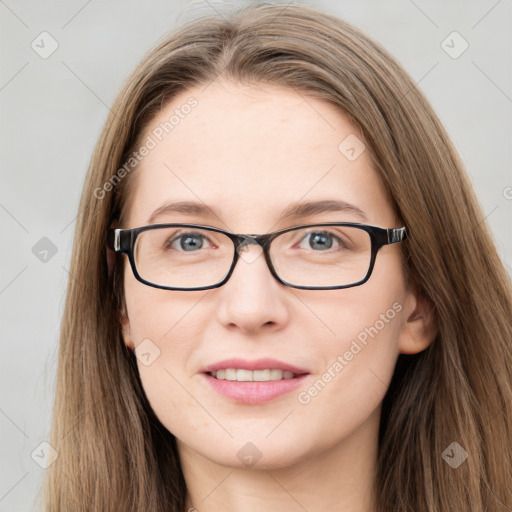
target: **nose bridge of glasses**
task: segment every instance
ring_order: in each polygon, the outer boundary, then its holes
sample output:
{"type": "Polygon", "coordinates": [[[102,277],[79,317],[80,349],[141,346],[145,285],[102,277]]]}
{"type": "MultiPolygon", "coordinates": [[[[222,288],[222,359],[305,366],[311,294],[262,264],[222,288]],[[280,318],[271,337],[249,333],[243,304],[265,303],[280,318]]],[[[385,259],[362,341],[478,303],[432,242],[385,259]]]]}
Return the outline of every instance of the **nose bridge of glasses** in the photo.
{"type": "Polygon", "coordinates": [[[243,235],[238,235],[236,245],[236,251],[239,257],[247,263],[252,263],[258,259],[265,251],[265,248],[267,244],[267,235],[257,235],[241,234],[243,235]],[[250,251],[248,245],[256,245],[257,249],[250,251]]]}
{"type": "Polygon", "coordinates": [[[246,246],[251,245],[255,245],[259,246],[263,249],[265,245],[265,235],[247,234],[238,235],[236,247],[237,252],[242,251],[246,246]]]}

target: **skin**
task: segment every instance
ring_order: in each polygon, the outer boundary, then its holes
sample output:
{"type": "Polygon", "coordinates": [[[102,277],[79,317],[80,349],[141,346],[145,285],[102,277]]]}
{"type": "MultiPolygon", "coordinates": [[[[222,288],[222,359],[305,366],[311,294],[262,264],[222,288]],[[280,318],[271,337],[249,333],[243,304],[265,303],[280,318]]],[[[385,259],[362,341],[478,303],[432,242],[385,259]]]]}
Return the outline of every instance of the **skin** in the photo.
{"type": "MultiPolygon", "coordinates": [[[[435,335],[431,312],[424,299],[406,286],[399,243],[381,248],[370,280],[362,286],[338,290],[301,290],[283,286],[272,277],[262,257],[239,262],[228,283],[219,288],[205,291],[172,291],[153,288],[136,281],[126,261],[124,282],[126,304],[122,335],[131,350],[148,337],[161,353],[149,366],[138,362],[141,379],[151,405],[163,425],[175,435],[188,489],[187,507],[202,511],[314,511],[335,510],[368,512],[375,509],[371,488],[374,482],[381,403],[391,379],[398,353],[415,353],[426,349],[435,335]],[[204,365],[233,357],[252,359],[272,357],[307,369],[310,373],[301,388],[262,405],[237,404],[206,385],[199,371],[204,365]],[[311,387],[365,329],[372,326],[396,303],[401,309],[308,404],[299,403],[298,393],[311,387]],[[262,455],[252,469],[245,466],[236,453],[250,441],[262,455]]],[[[352,162],[337,147],[350,133],[364,139],[348,119],[327,102],[274,86],[249,86],[217,81],[205,88],[199,86],[175,97],[144,130],[147,136],[193,95],[199,103],[145,158],[138,167],[125,229],[145,225],[151,213],[167,200],[200,201],[219,209],[220,217],[204,218],[188,215],[164,215],[157,222],[185,222],[211,225],[239,233],[265,233],[295,225],[322,222],[362,222],[351,212],[326,213],[283,224],[276,219],[291,202],[339,198],[362,209],[370,224],[383,227],[401,226],[366,150],[352,162]]],[[[259,248],[251,244],[247,250],[258,252],[259,248]]]]}

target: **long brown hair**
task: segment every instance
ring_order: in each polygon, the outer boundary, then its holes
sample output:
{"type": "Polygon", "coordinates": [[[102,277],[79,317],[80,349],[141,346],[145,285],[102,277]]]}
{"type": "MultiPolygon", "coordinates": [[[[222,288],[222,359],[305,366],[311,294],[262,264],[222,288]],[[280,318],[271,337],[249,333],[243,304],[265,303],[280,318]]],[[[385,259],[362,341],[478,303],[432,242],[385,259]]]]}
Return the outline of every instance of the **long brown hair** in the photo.
{"type": "Polygon", "coordinates": [[[109,275],[106,257],[106,232],[113,221],[123,222],[136,173],[119,171],[141,143],[141,132],[166,101],[190,87],[207,84],[221,76],[238,83],[281,85],[330,102],[359,126],[376,168],[410,234],[403,246],[409,281],[432,303],[439,331],[430,347],[416,356],[400,355],[382,410],[376,495],[378,512],[498,511],[512,508],[512,294],[510,280],[494,246],[485,221],[460,160],[446,132],[428,102],[399,64],[377,43],[346,22],[310,7],[262,3],[233,12],[230,17],[210,17],[191,21],[163,39],[143,60],[129,77],[113,105],[90,162],[79,206],[66,300],[61,329],[58,374],[51,443],[60,456],[48,470],[44,487],[46,511],[184,511],[186,488],[173,435],[162,426],[150,408],[139,379],[134,353],[124,346],[118,312],[123,308],[122,270],[109,275]],[[454,451],[466,450],[468,458],[456,468],[447,462],[446,453],[453,457],[454,451]]]}

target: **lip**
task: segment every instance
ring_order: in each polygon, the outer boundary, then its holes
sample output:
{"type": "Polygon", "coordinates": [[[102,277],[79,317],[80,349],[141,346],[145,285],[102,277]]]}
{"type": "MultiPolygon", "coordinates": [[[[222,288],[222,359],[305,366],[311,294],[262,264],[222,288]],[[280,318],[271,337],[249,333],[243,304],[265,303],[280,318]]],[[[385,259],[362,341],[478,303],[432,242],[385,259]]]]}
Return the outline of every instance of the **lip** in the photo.
{"type": "Polygon", "coordinates": [[[295,378],[272,381],[250,382],[243,382],[223,380],[216,379],[207,373],[203,373],[202,376],[206,381],[214,390],[238,403],[252,405],[260,404],[274,399],[286,393],[288,393],[298,388],[303,382],[309,374],[304,374],[295,378]]]}
{"type": "Polygon", "coordinates": [[[310,373],[306,370],[290,364],[280,361],[274,359],[266,358],[250,361],[238,358],[225,360],[205,366],[200,371],[207,384],[217,392],[237,403],[251,405],[261,404],[277,398],[296,389],[300,386],[310,373]],[[227,368],[233,368],[251,370],[278,369],[292,372],[297,376],[291,379],[285,379],[274,381],[248,381],[242,382],[217,379],[208,373],[227,368]]]}
{"type": "Polygon", "coordinates": [[[251,361],[238,358],[233,358],[214,363],[204,367],[199,371],[202,373],[206,373],[216,371],[222,369],[233,368],[251,370],[280,369],[284,371],[289,371],[297,375],[308,374],[308,370],[274,359],[268,358],[263,358],[251,361]]]}

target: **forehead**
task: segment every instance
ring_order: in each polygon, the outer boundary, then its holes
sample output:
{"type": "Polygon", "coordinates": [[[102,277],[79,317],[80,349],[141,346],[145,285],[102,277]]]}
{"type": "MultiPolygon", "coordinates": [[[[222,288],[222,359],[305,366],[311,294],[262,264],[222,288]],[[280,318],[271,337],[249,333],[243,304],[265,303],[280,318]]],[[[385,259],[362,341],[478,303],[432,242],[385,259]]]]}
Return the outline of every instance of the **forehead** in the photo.
{"type": "Polygon", "coordinates": [[[274,220],[292,203],[320,200],[342,200],[368,212],[370,220],[372,210],[384,219],[392,214],[382,183],[374,170],[361,134],[348,118],[328,102],[291,89],[265,85],[241,85],[223,81],[216,81],[207,86],[199,86],[182,92],[165,105],[144,130],[142,140],[151,149],[137,166],[135,186],[129,207],[129,223],[136,226],[146,223],[155,209],[168,202],[193,201],[215,206],[224,225],[234,229],[237,224],[256,233],[274,220]]]}

